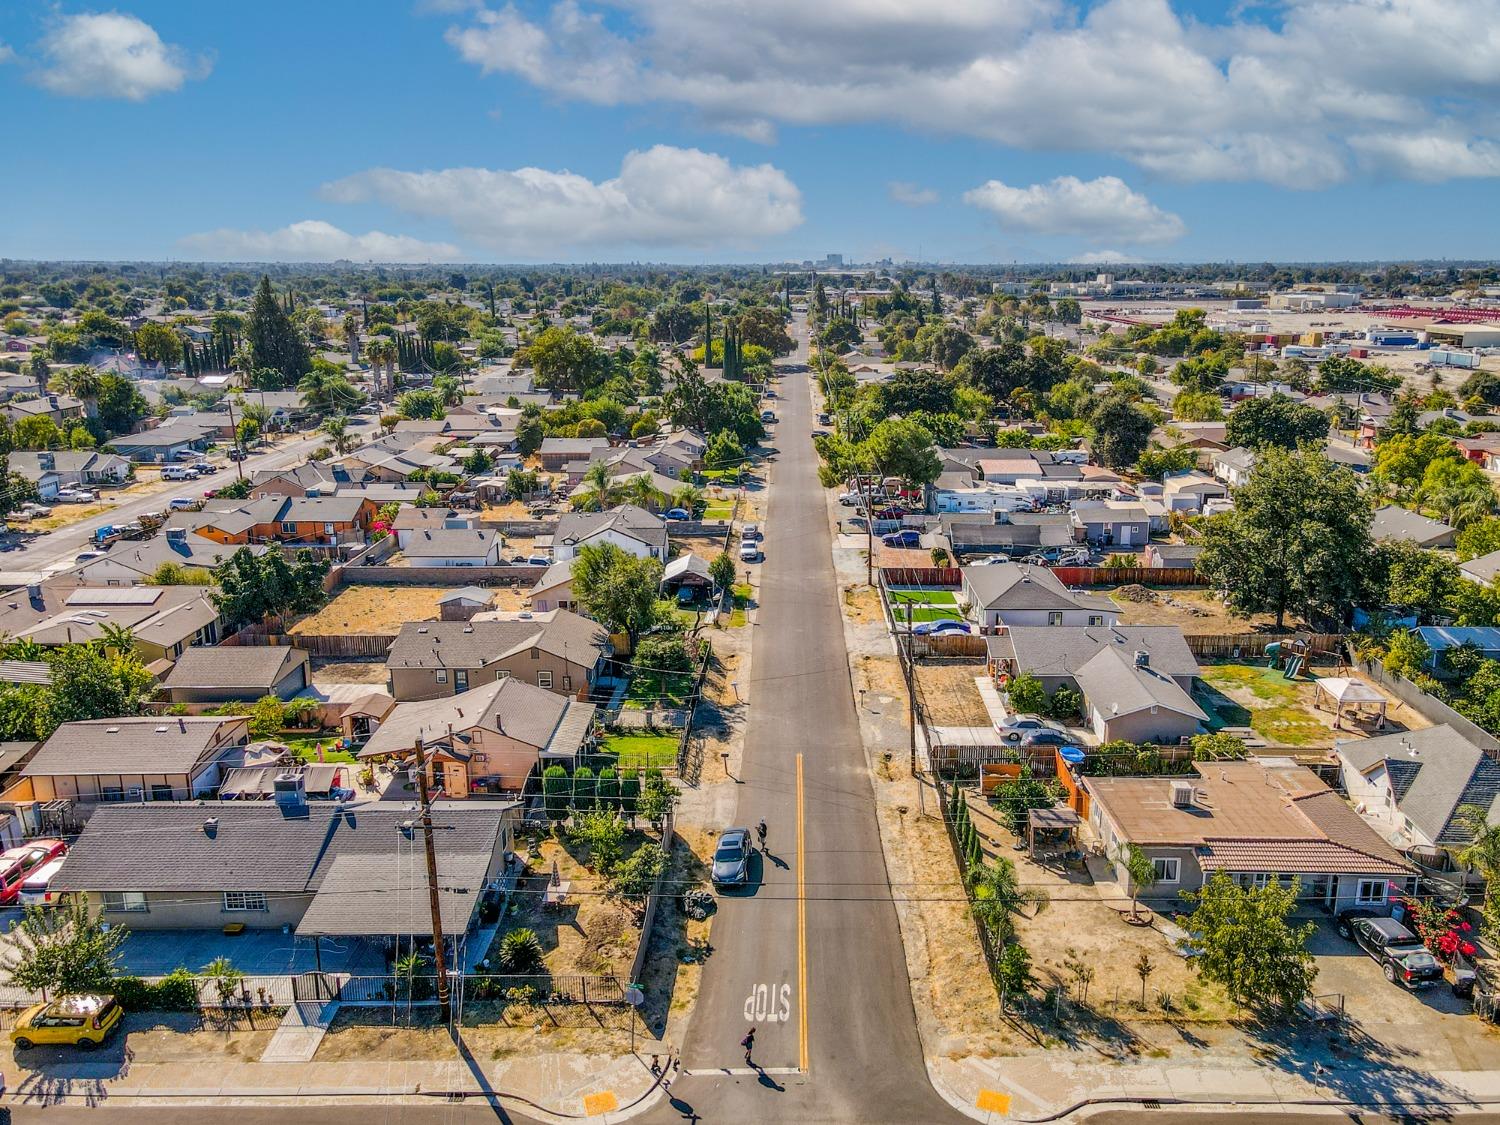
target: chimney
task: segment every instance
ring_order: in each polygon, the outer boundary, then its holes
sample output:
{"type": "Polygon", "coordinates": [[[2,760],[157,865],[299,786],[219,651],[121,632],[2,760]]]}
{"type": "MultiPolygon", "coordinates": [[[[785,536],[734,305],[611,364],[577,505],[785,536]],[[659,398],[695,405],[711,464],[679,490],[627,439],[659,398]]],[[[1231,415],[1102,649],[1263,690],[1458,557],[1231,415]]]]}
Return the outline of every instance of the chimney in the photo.
{"type": "Polygon", "coordinates": [[[1149,669],[1149,652],[1138,649],[1133,653],[1133,661],[1134,667],[1144,669],[1149,669]]]}
{"type": "Polygon", "coordinates": [[[276,776],[273,782],[273,794],[278,807],[285,818],[302,818],[308,816],[308,809],[305,791],[305,780],[303,771],[287,771],[276,776]]]}

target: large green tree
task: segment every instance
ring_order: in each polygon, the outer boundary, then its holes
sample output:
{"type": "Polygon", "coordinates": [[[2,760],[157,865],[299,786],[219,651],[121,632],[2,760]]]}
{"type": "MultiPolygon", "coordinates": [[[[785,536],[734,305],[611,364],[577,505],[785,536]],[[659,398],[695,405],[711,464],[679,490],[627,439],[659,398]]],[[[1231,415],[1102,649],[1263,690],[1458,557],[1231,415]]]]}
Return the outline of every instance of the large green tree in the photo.
{"type": "Polygon", "coordinates": [[[119,948],[129,934],[127,928],[117,923],[108,924],[91,912],[82,896],[75,896],[56,904],[27,906],[21,919],[11,925],[4,953],[0,955],[0,966],[9,984],[33,991],[45,990],[51,996],[84,993],[111,992],[121,954],[119,948]]]}
{"type": "Polygon", "coordinates": [[[1273,612],[1278,630],[1284,627],[1287,613],[1337,618],[1367,590],[1373,551],[1370,531],[1372,512],[1352,472],[1313,452],[1288,452],[1272,447],[1262,453],[1248,483],[1235,493],[1235,510],[1209,518],[1202,526],[1203,551],[1197,562],[1200,572],[1241,613],[1273,612]]]}
{"type": "Polygon", "coordinates": [[[942,462],[933,447],[931,434],[917,422],[899,419],[888,419],[876,425],[861,446],[865,460],[881,477],[894,476],[915,487],[931,484],[941,472],[942,462]]]}
{"type": "Polygon", "coordinates": [[[1221,985],[1235,1002],[1258,1008],[1275,1008],[1287,1013],[1310,994],[1318,969],[1306,944],[1317,928],[1313,921],[1295,927],[1288,919],[1297,906],[1298,884],[1285,887],[1273,882],[1262,888],[1243,888],[1221,870],[1198,892],[1183,892],[1196,906],[1183,925],[1199,954],[1194,966],[1204,979],[1221,985]]]}
{"type": "Polygon", "coordinates": [[[1101,464],[1113,469],[1124,469],[1135,463],[1147,447],[1154,422],[1146,411],[1121,392],[1113,391],[1098,400],[1088,419],[1094,435],[1093,449],[1101,464]]]}
{"type": "Polygon", "coordinates": [[[217,567],[214,573],[219,590],[212,596],[226,620],[236,626],[258,622],[269,616],[303,613],[315,610],[327,599],[322,584],[330,563],[306,550],[298,552],[294,562],[289,562],[280,550],[273,547],[258,556],[243,546],[217,567]]]}
{"type": "Polygon", "coordinates": [[[581,608],[612,632],[625,632],[630,639],[632,649],[639,634],[655,622],[663,566],[659,560],[649,557],[636,557],[610,543],[583,546],[579,551],[572,567],[572,588],[581,608]]]}
{"type": "Polygon", "coordinates": [[[1292,449],[1308,445],[1321,445],[1328,433],[1329,419],[1323,412],[1294,400],[1285,394],[1277,393],[1270,396],[1250,398],[1237,406],[1229,413],[1226,428],[1227,439],[1230,445],[1259,450],[1269,446],[1292,449]]]}
{"type": "Polygon", "coordinates": [[[246,328],[246,341],[254,367],[272,369],[279,373],[284,385],[295,382],[311,368],[311,356],[306,343],[292,322],[272,288],[269,278],[263,275],[254,295],[246,328]]]}

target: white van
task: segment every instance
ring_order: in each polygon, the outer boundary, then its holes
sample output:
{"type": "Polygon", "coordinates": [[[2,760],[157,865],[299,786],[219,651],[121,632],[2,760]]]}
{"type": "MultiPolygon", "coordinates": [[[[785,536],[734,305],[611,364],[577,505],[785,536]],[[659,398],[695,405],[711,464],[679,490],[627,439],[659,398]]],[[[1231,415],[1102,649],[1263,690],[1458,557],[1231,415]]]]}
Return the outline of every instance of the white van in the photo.
{"type": "Polygon", "coordinates": [[[61,869],[66,857],[60,856],[33,870],[26,878],[21,887],[18,900],[20,905],[47,905],[53,903],[54,897],[50,889],[50,884],[61,869]]]}

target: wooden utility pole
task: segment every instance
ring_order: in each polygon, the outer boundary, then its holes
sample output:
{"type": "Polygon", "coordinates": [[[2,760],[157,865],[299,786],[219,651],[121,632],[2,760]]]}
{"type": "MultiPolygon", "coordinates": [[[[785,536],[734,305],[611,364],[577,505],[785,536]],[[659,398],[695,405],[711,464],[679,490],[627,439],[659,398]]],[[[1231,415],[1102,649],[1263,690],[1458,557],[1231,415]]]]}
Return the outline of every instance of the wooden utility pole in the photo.
{"type": "Polygon", "coordinates": [[[426,755],[422,740],[419,735],[414,744],[417,767],[418,789],[421,808],[421,823],[424,845],[437,985],[437,994],[441,1019],[444,1024],[449,1022],[451,1015],[451,1002],[445,962],[444,936],[442,928],[433,829],[426,771],[426,755]]]}
{"type": "Polygon", "coordinates": [[[241,481],[245,478],[243,464],[245,453],[240,441],[234,416],[233,401],[233,396],[226,396],[226,400],[232,434],[232,447],[240,456],[235,462],[238,470],[238,477],[241,481]]]}

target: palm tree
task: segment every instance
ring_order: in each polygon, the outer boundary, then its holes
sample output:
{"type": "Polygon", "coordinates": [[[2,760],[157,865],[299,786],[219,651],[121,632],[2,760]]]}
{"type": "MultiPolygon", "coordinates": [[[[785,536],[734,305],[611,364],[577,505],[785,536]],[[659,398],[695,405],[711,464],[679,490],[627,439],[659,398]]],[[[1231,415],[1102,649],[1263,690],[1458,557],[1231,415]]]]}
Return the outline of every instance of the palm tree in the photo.
{"type": "Polygon", "coordinates": [[[1472,833],[1471,840],[1457,855],[1461,863],[1478,871],[1486,879],[1482,913],[1484,933],[1491,941],[1500,940],[1500,825],[1489,825],[1486,809],[1476,805],[1463,805],[1457,811],[1454,818],[1472,833]]]}
{"type": "Polygon", "coordinates": [[[360,394],[346,376],[339,372],[321,371],[315,369],[303,376],[297,385],[304,404],[310,411],[323,414],[349,409],[359,401],[360,394]]]}
{"type": "Polygon", "coordinates": [[[357,438],[348,431],[348,417],[341,415],[335,415],[325,419],[320,428],[331,440],[335,452],[340,455],[344,454],[355,448],[358,443],[357,438]]]}
{"type": "Polygon", "coordinates": [[[642,473],[630,478],[625,489],[625,496],[630,502],[648,510],[661,506],[667,499],[666,494],[655,485],[649,473],[642,473]]]}
{"type": "Polygon", "coordinates": [[[461,381],[452,375],[440,375],[433,379],[432,389],[441,395],[445,406],[458,406],[462,401],[464,391],[461,381]]]}
{"type": "Polygon", "coordinates": [[[689,484],[685,484],[673,492],[670,499],[673,507],[681,508],[691,513],[696,513],[699,507],[704,501],[704,493],[702,489],[689,484]]]}
{"type": "Polygon", "coordinates": [[[997,856],[991,865],[975,864],[967,874],[971,914],[1002,944],[1010,940],[1014,929],[1011,917],[1029,906],[1035,915],[1045,909],[1049,901],[1047,894],[1039,888],[1023,887],[1018,878],[1014,863],[1007,856],[997,856]]]}
{"type": "Polygon", "coordinates": [[[342,331],[349,348],[351,361],[357,363],[359,359],[360,333],[361,326],[359,318],[351,312],[344,317],[342,324],[342,331]]]}
{"type": "Polygon", "coordinates": [[[130,627],[114,623],[106,623],[101,627],[99,640],[105,649],[118,656],[122,656],[134,651],[135,640],[133,631],[130,627]]]}
{"type": "Polygon", "coordinates": [[[27,638],[21,638],[7,641],[0,647],[0,658],[13,661],[35,663],[44,661],[47,649],[34,640],[27,638]]]}
{"type": "Polygon", "coordinates": [[[85,413],[90,416],[97,414],[97,400],[100,383],[98,374],[92,367],[78,367],[71,371],[67,378],[69,392],[85,403],[85,413]]]}
{"type": "Polygon", "coordinates": [[[577,506],[586,510],[601,511],[612,507],[619,502],[622,490],[619,484],[609,473],[610,466],[602,461],[592,463],[586,472],[581,483],[583,487],[574,502],[577,506]]]}

